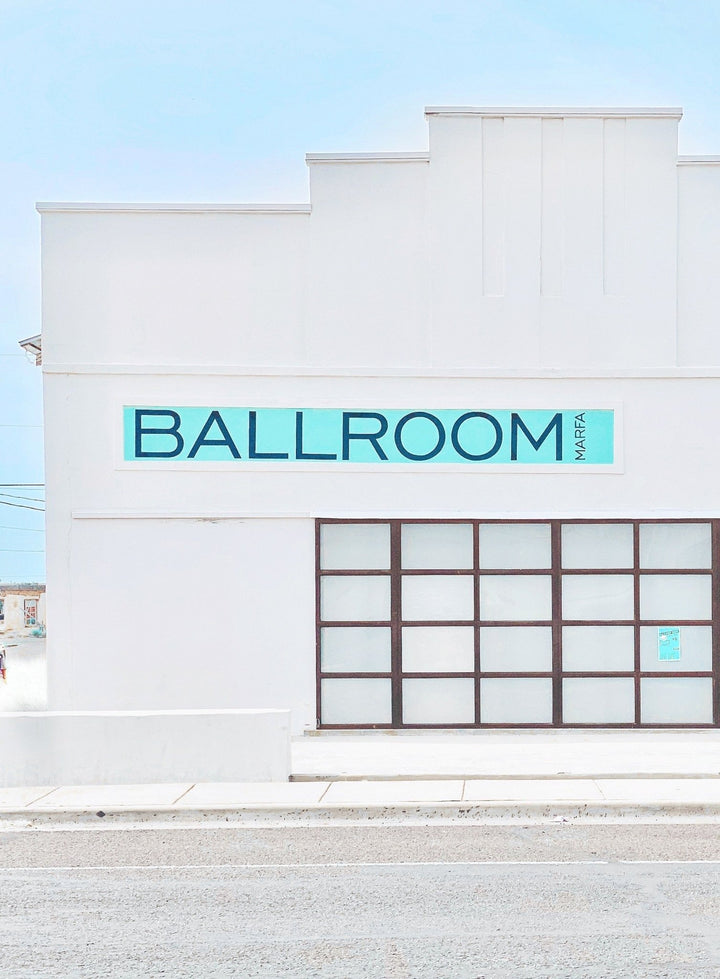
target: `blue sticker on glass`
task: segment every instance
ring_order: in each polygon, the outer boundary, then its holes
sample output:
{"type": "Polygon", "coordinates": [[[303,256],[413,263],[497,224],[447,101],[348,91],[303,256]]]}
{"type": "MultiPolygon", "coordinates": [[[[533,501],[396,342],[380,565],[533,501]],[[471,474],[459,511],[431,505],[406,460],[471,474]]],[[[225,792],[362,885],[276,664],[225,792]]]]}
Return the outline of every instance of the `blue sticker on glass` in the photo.
{"type": "Polygon", "coordinates": [[[658,627],[658,661],[676,661],[681,659],[680,627],[658,627]]]}

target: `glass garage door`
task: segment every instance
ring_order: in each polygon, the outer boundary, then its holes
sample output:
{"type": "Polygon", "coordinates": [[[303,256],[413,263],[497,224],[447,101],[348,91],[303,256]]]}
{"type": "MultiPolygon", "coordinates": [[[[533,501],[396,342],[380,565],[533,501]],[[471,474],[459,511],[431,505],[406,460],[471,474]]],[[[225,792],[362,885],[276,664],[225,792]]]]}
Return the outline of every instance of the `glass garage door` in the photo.
{"type": "Polygon", "coordinates": [[[560,726],[708,726],[720,722],[715,681],[720,644],[717,573],[720,559],[720,521],[318,521],[317,526],[317,667],[318,725],[330,728],[560,726]]]}

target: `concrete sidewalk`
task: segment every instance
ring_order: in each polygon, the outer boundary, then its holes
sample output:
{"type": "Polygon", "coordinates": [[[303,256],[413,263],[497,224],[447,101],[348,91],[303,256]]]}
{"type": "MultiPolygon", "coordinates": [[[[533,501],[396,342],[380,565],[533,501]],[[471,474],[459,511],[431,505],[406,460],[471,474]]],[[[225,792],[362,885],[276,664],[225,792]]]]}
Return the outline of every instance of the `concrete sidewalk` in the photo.
{"type": "Polygon", "coordinates": [[[400,807],[411,804],[474,803],[531,803],[552,804],[569,802],[588,805],[598,803],[656,805],[675,804],[720,806],[720,778],[704,778],[492,779],[381,780],[325,781],[278,783],[216,783],[12,788],[0,789],[0,812],[38,812],[159,809],[185,810],[232,809],[276,807],[302,809],[341,807],[400,807]]]}
{"type": "Polygon", "coordinates": [[[581,777],[592,779],[600,777],[715,776],[720,775],[720,729],[653,730],[563,730],[387,731],[352,733],[323,732],[294,739],[292,750],[292,778],[296,780],[319,779],[393,779],[414,778],[439,779],[581,777]]]}
{"type": "Polygon", "coordinates": [[[291,781],[283,783],[183,783],[140,785],[48,786],[0,789],[0,823],[72,814],[98,815],[152,814],[184,818],[226,818],[277,817],[290,820],[304,818],[367,818],[408,815],[450,818],[561,818],[585,815],[599,818],[681,816],[720,819],[720,730],[573,731],[400,732],[332,733],[294,738],[291,781]]]}

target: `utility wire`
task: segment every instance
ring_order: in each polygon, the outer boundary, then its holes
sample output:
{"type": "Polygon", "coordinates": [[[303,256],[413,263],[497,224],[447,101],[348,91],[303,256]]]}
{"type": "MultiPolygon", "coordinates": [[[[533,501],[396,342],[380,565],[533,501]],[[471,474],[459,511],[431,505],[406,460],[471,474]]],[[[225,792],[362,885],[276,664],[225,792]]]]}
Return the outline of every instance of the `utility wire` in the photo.
{"type": "Polygon", "coordinates": [[[6,549],[0,548],[0,552],[5,553],[45,553],[45,550],[29,549],[6,549]]]}
{"type": "Polygon", "coordinates": [[[45,501],[41,498],[28,497],[23,495],[11,494],[0,491],[0,497],[7,497],[11,499],[18,499],[27,501],[44,503],[45,501]]]}
{"type": "Polygon", "coordinates": [[[38,528],[18,527],[14,526],[0,525],[0,530],[8,530],[22,532],[28,532],[45,533],[44,529],[38,528]]]}
{"type": "Polygon", "coordinates": [[[26,509],[44,513],[45,511],[43,507],[38,507],[30,506],[26,504],[12,503],[5,500],[0,500],[0,505],[5,505],[11,507],[23,508],[26,509]]]}
{"type": "Polygon", "coordinates": [[[43,483],[0,483],[0,487],[5,488],[41,488],[46,485],[43,483]]]}

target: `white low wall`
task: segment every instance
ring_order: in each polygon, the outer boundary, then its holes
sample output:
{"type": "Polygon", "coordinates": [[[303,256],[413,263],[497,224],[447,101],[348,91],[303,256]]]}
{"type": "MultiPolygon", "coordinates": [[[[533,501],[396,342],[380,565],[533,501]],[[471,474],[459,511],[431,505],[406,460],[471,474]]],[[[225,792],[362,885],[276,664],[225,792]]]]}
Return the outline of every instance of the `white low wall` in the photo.
{"type": "Polygon", "coordinates": [[[176,711],[24,712],[0,714],[0,787],[57,785],[187,782],[287,781],[290,771],[290,712],[285,710],[180,710],[176,711]]]}

